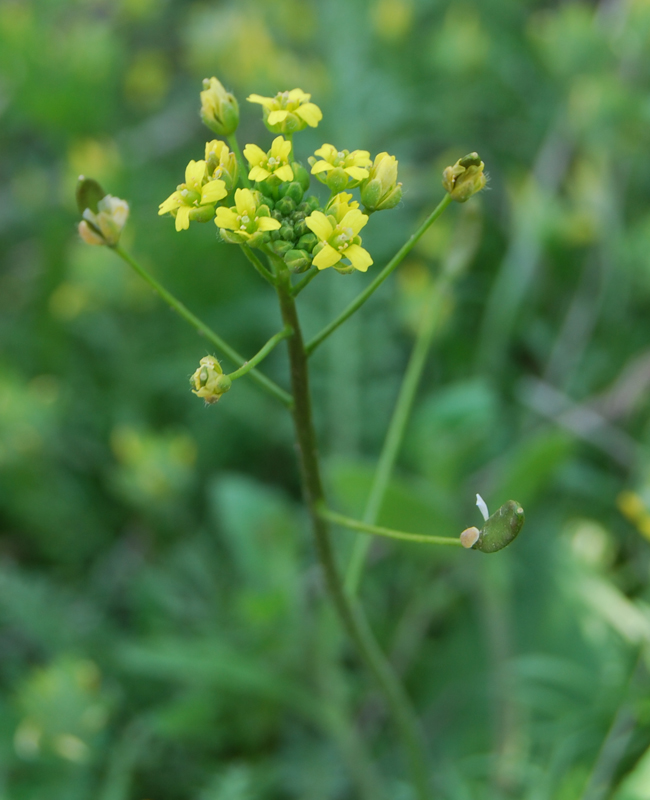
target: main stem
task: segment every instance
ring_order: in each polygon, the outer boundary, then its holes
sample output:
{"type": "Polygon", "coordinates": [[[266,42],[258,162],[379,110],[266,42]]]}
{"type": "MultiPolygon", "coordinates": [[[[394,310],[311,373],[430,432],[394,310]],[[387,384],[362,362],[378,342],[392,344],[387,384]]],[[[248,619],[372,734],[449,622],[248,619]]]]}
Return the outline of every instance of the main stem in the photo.
{"type": "Polygon", "coordinates": [[[283,321],[294,331],[288,342],[294,405],[292,410],[298,444],[304,493],[314,532],[317,555],[325,576],[327,588],[342,623],[364,661],[376,678],[397,725],[408,757],[409,766],[418,800],[431,800],[425,752],[418,721],[403,687],[382,652],[371,630],[363,610],[356,600],[346,596],[334,557],[328,524],[318,513],[319,506],[325,502],[319,464],[309,388],[307,357],[292,291],[288,271],[278,272],[278,293],[283,321]]]}

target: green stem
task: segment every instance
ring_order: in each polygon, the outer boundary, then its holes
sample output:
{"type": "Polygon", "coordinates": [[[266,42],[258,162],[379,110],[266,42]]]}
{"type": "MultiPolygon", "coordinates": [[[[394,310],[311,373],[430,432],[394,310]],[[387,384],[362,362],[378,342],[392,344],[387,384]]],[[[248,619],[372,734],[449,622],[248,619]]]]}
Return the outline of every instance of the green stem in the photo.
{"type": "Polygon", "coordinates": [[[341,621],[363,660],[374,675],[397,724],[405,749],[418,800],[431,800],[426,757],[417,718],[404,689],[378,645],[360,605],[345,594],[333,553],[328,525],[318,512],[319,505],[325,502],[312,415],[307,360],[294,299],[292,295],[289,274],[284,270],[278,272],[278,293],[283,321],[295,331],[288,341],[294,404],[293,412],[305,498],[314,533],[316,549],[328,590],[341,621]]]}
{"type": "Polygon", "coordinates": [[[240,176],[241,180],[245,187],[250,189],[251,187],[250,181],[248,177],[248,169],[239,146],[236,134],[232,133],[226,137],[231,150],[235,155],[239,166],[240,176]]]}
{"type": "Polygon", "coordinates": [[[294,285],[291,291],[292,295],[295,297],[318,275],[320,271],[316,268],[312,268],[303,278],[294,285]]]}
{"type": "Polygon", "coordinates": [[[417,534],[395,530],[370,524],[342,515],[327,508],[321,504],[318,508],[318,512],[321,517],[335,524],[367,534],[371,534],[399,540],[440,545],[462,546],[460,539],[456,538],[417,534]]]}
{"type": "MultiPolygon", "coordinates": [[[[443,303],[447,293],[449,279],[443,276],[438,285],[433,287],[430,301],[427,302],[426,315],[422,322],[400,389],[398,397],[384,442],[363,516],[363,522],[372,525],[377,521],[403,438],[427,356],[440,319],[443,303]]],[[[367,537],[360,536],[356,540],[346,574],[345,587],[348,594],[353,595],[357,593],[371,540],[367,537]]]]}
{"type": "MultiPolygon", "coordinates": [[[[153,277],[153,276],[118,245],[112,248],[116,254],[128,264],[152,287],[167,304],[225,355],[233,361],[238,367],[245,363],[245,359],[210,328],[191,312],[153,277]]],[[[293,397],[268,378],[256,370],[251,370],[251,376],[255,381],[289,408],[293,408],[293,397]]]]}
{"type": "Polygon", "coordinates": [[[285,328],[277,333],[267,341],[265,345],[248,361],[237,370],[227,375],[232,381],[245,375],[264,359],[275,347],[279,342],[293,334],[293,329],[289,326],[285,326],[285,328]]]}
{"type": "Polygon", "coordinates": [[[246,257],[260,275],[268,282],[275,287],[276,282],[275,278],[263,264],[253,251],[246,245],[242,243],[241,247],[246,257]]]}
{"type": "Polygon", "coordinates": [[[373,293],[390,275],[407,255],[433,222],[437,220],[452,201],[451,195],[447,194],[417,230],[400,249],[368,287],[358,295],[356,299],[351,302],[343,312],[331,322],[306,345],[305,349],[308,356],[332,333],[355,312],[360,308],[373,293]]]}
{"type": "Polygon", "coordinates": [[[293,134],[292,132],[290,133],[285,133],[284,136],[286,140],[290,142],[291,146],[291,149],[289,155],[289,161],[290,163],[294,161],[295,161],[293,145],[293,134]]]}

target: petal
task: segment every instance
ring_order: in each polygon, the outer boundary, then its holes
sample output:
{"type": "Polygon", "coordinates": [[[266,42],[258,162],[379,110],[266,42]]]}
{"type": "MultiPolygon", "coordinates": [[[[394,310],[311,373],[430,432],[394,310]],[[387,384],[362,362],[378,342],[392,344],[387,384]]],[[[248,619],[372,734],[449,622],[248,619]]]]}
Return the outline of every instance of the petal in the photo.
{"type": "Polygon", "coordinates": [[[311,215],[305,219],[305,223],[310,230],[322,241],[327,241],[333,233],[333,228],[327,216],[319,211],[313,211],[311,215]]]}
{"type": "Polygon", "coordinates": [[[205,176],[206,168],[206,162],[203,160],[197,161],[191,160],[186,168],[185,175],[185,182],[188,187],[197,191],[200,191],[201,184],[205,176]]]}
{"type": "Polygon", "coordinates": [[[267,120],[267,124],[271,125],[275,125],[284,121],[288,115],[289,112],[286,110],[275,110],[270,112],[267,120]]]}
{"type": "Polygon", "coordinates": [[[257,229],[260,231],[268,231],[280,229],[281,225],[280,221],[275,219],[271,217],[257,217],[256,221],[257,225],[257,229]]]}
{"type": "Polygon", "coordinates": [[[352,209],[346,213],[340,223],[341,227],[348,227],[352,229],[355,235],[367,224],[369,218],[358,209],[352,209]]]}
{"type": "Polygon", "coordinates": [[[351,166],[363,166],[372,164],[369,151],[359,150],[355,150],[350,153],[348,157],[351,166]]]}
{"type": "Polygon", "coordinates": [[[297,88],[288,92],[289,99],[292,101],[297,101],[301,103],[306,103],[310,100],[311,96],[310,94],[303,92],[301,89],[297,88]]]}
{"type": "Polygon", "coordinates": [[[354,268],[362,272],[366,272],[368,268],[373,262],[369,252],[360,246],[355,244],[351,244],[343,251],[342,256],[348,259],[354,268]]]}
{"type": "Polygon", "coordinates": [[[305,121],[310,127],[317,127],[319,121],[322,120],[322,113],[319,107],[312,103],[307,103],[297,108],[295,113],[305,121]]]}
{"type": "Polygon", "coordinates": [[[326,161],[322,160],[317,162],[312,166],[311,174],[317,174],[335,169],[333,165],[326,161]]]}
{"type": "Polygon", "coordinates": [[[285,140],[283,136],[279,136],[274,139],[271,148],[271,155],[280,160],[286,162],[291,151],[291,141],[285,140]]]}
{"type": "Polygon", "coordinates": [[[232,209],[219,206],[216,212],[215,223],[218,227],[232,230],[236,230],[239,226],[237,215],[232,209]]]}
{"type": "Polygon", "coordinates": [[[264,97],[257,94],[252,94],[247,97],[247,102],[258,103],[267,108],[269,108],[273,105],[274,99],[272,98],[264,97]]]}
{"type": "Polygon", "coordinates": [[[180,206],[177,212],[175,224],[176,231],[187,230],[189,227],[189,215],[191,210],[189,206],[180,206]]]}
{"type": "Polygon", "coordinates": [[[249,173],[249,179],[254,181],[259,182],[263,181],[271,175],[269,171],[259,166],[254,166],[249,173]]]}
{"type": "Polygon", "coordinates": [[[237,211],[239,215],[248,215],[251,219],[255,217],[256,207],[256,202],[253,193],[250,189],[245,188],[243,189],[238,189],[235,193],[235,202],[237,211]]]}
{"type": "Polygon", "coordinates": [[[328,244],[327,243],[313,259],[313,264],[320,270],[330,267],[337,263],[341,260],[342,256],[340,253],[328,244]]]}
{"type": "Polygon", "coordinates": [[[323,144],[319,149],[315,151],[315,155],[319,156],[326,160],[335,156],[338,152],[334,146],[330,144],[323,144]]]}
{"type": "Polygon", "coordinates": [[[160,204],[158,214],[161,215],[168,213],[174,209],[178,208],[181,204],[181,200],[179,192],[176,191],[169,196],[164,202],[160,204]]]}
{"type": "Polygon", "coordinates": [[[215,180],[209,182],[202,188],[201,195],[201,203],[206,204],[213,203],[227,196],[228,193],[223,180],[215,180]]]}
{"type": "Polygon", "coordinates": [[[343,169],[351,177],[355,180],[363,180],[369,176],[369,171],[360,167],[352,166],[343,169]]]}
{"type": "Polygon", "coordinates": [[[88,244],[95,245],[101,245],[105,244],[105,239],[91,229],[86,221],[82,220],[79,224],[78,229],[79,234],[83,241],[84,241],[88,244]]]}
{"type": "Polygon", "coordinates": [[[247,144],[244,149],[243,154],[251,166],[257,165],[267,160],[267,154],[258,146],[254,144],[247,144]]]}
{"type": "Polygon", "coordinates": [[[288,182],[293,180],[294,175],[291,167],[287,164],[274,171],[274,174],[284,182],[288,182]]]}

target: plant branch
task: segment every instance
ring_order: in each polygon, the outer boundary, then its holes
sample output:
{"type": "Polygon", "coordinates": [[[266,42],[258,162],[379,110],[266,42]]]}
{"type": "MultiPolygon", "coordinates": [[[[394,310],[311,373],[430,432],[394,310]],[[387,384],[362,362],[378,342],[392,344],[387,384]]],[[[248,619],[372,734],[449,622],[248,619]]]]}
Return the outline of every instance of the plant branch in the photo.
{"type": "Polygon", "coordinates": [[[374,280],[347,307],[344,311],[324,328],[304,347],[308,356],[332,333],[355,312],[359,309],[374,292],[390,275],[402,261],[433,222],[437,220],[452,201],[451,195],[447,194],[416,231],[399,250],[374,280]]]}
{"type": "Polygon", "coordinates": [[[312,268],[305,276],[292,287],[291,293],[295,298],[319,273],[318,268],[312,268]]]}
{"type": "Polygon", "coordinates": [[[371,534],[399,540],[440,545],[462,546],[460,538],[445,537],[405,532],[369,524],[340,514],[329,509],[322,504],[316,509],[321,517],[331,522],[365,534],[371,534]]]}
{"type": "Polygon", "coordinates": [[[246,362],[237,370],[226,376],[232,380],[242,377],[248,373],[268,355],[275,347],[279,342],[293,334],[293,330],[290,326],[286,326],[283,329],[270,338],[260,350],[250,360],[246,362]]]}
{"type": "Polygon", "coordinates": [[[246,257],[260,275],[263,278],[272,285],[275,286],[276,282],[275,278],[263,264],[254,252],[246,245],[242,243],[241,248],[246,257]]]}
{"type": "Polygon", "coordinates": [[[375,677],[396,722],[408,758],[408,762],[418,800],[431,800],[426,757],[418,721],[403,687],[379,647],[360,605],[345,594],[333,553],[328,524],[318,513],[318,507],[324,500],[310,398],[307,359],[294,300],[291,293],[290,277],[286,270],[278,271],[278,294],[283,320],[295,330],[288,342],[294,403],[293,414],[299,452],[303,487],[313,529],[317,554],[324,574],[327,588],[342,623],[361,657],[375,677]]]}
{"type": "Polygon", "coordinates": [[[235,155],[239,166],[240,176],[241,180],[245,187],[250,189],[251,187],[250,181],[248,177],[248,170],[238,143],[237,137],[234,132],[226,137],[230,148],[235,155]]]}
{"type": "MultiPolygon", "coordinates": [[[[153,277],[150,273],[118,245],[112,248],[116,254],[128,264],[153,288],[166,303],[211,343],[238,366],[246,364],[245,359],[210,328],[191,312],[153,277]]],[[[293,400],[291,396],[263,374],[254,369],[251,372],[251,376],[255,381],[289,408],[293,407],[293,400]]]]}

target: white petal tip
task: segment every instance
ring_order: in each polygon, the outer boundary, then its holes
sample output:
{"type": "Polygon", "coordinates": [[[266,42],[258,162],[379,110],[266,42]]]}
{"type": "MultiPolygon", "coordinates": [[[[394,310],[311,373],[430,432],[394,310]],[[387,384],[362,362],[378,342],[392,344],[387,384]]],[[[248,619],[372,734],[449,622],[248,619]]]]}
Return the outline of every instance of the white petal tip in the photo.
{"type": "Polygon", "coordinates": [[[489,517],[489,513],[487,505],[481,496],[477,492],[476,497],[476,504],[480,511],[485,521],[487,521],[489,517]]]}
{"type": "Polygon", "coordinates": [[[472,548],[474,544],[478,541],[480,534],[479,528],[474,527],[469,527],[463,531],[460,535],[460,539],[461,543],[464,548],[468,549],[472,548]]]}

